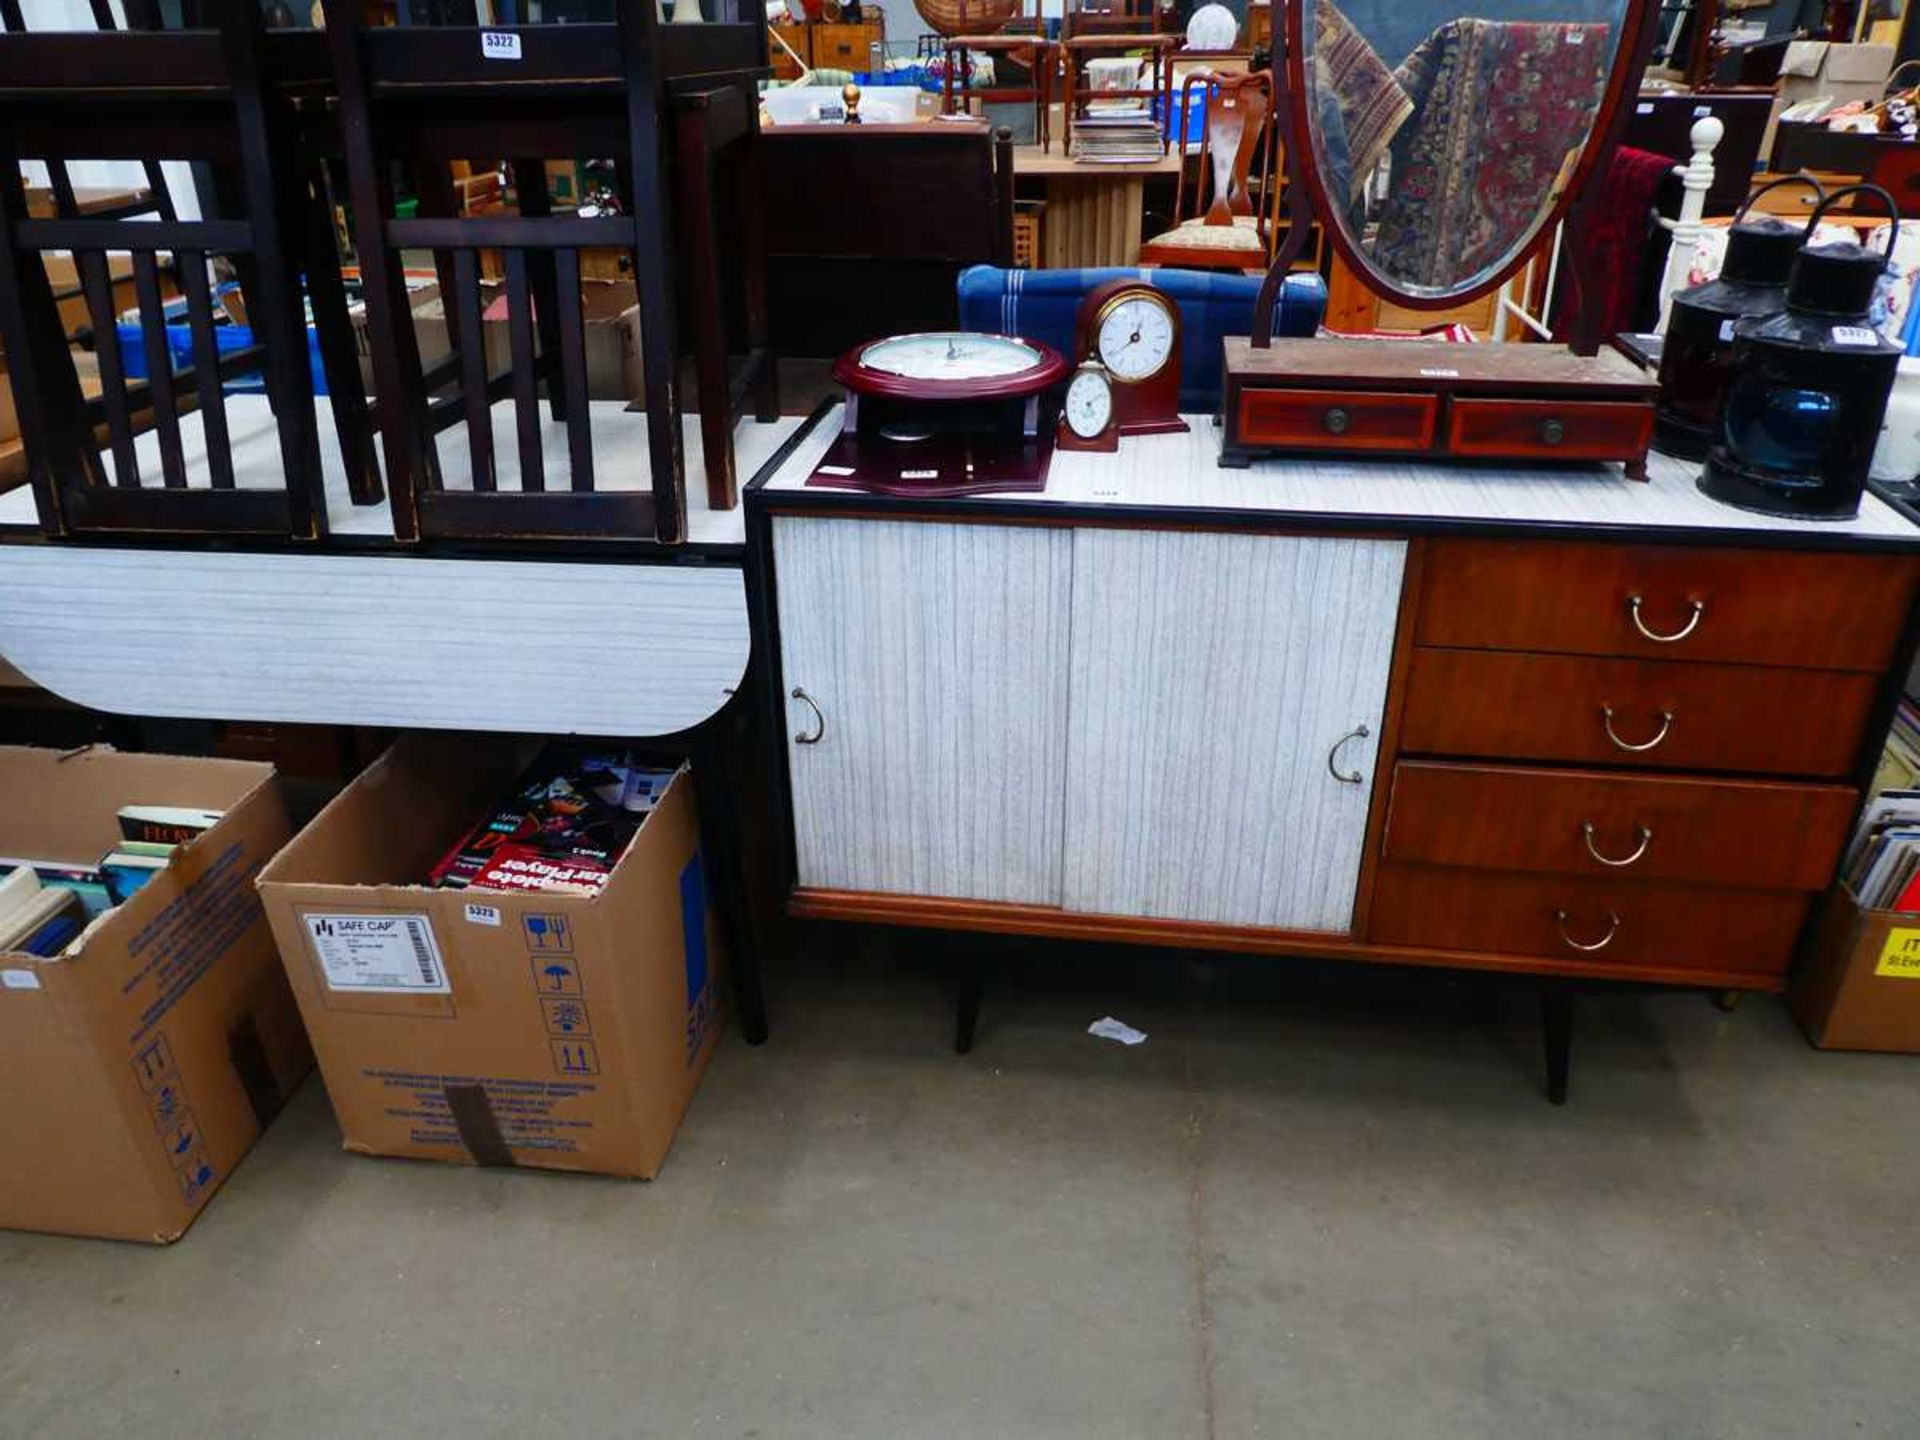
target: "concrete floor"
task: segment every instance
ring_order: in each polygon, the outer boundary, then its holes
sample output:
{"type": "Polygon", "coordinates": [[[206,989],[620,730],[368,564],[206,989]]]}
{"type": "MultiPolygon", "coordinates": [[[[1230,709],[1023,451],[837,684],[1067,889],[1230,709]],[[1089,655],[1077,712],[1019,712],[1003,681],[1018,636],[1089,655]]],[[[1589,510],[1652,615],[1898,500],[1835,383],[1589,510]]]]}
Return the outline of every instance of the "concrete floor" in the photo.
{"type": "Polygon", "coordinates": [[[66,1437],[739,1437],[898,1440],[1212,1440],[1216,1437],[1363,1440],[1893,1436],[1920,1435],[1920,1131],[1913,1119],[1920,1060],[1814,1053],[1773,1000],[1722,1016],[1695,994],[1609,996],[1583,1007],[1571,1108],[1539,1099],[1535,1017],[1523,997],[1440,976],[1220,960],[1189,963],[995,947],[1021,980],[996,982],[976,1054],[952,1056],[943,976],[920,941],[887,951],[840,931],[779,978],[774,1043],[724,1046],[660,1180],[651,1185],[352,1158],[339,1151],[323,1090],[311,1082],[182,1243],[171,1249],[0,1235],[0,1436],[66,1437]],[[1109,1012],[1151,1032],[1131,1050],[1082,1033],[1109,1012]]]}

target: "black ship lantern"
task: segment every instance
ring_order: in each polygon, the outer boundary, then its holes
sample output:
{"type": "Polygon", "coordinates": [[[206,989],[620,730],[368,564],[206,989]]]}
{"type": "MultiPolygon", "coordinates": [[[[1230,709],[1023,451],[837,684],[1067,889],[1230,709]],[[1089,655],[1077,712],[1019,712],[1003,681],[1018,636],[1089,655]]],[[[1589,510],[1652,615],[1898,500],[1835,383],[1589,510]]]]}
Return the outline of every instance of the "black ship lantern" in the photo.
{"type": "Polygon", "coordinates": [[[1675,293],[1672,299],[1660,366],[1653,446],[1664,453],[1690,460],[1704,460],[1718,433],[1722,406],[1730,380],[1733,331],[1739,320],[1779,313],[1785,306],[1790,267],[1812,229],[1768,214],[1747,218],[1754,200],[1780,185],[1807,184],[1823,202],[1826,191],[1811,175],[1786,176],[1756,190],[1736,216],[1728,232],[1725,256],[1718,276],[1675,293]]]}
{"type": "Polygon", "coordinates": [[[1793,263],[1784,311],[1735,323],[1730,383],[1717,437],[1698,483],[1702,492],[1740,508],[1789,517],[1843,519],[1856,515],[1902,351],[1871,325],[1868,314],[1898,235],[1897,207],[1886,191],[1870,184],[1836,189],[1813,213],[1810,229],[1837,200],[1863,193],[1879,198],[1890,216],[1885,253],[1853,240],[1801,248],[1793,263]]]}

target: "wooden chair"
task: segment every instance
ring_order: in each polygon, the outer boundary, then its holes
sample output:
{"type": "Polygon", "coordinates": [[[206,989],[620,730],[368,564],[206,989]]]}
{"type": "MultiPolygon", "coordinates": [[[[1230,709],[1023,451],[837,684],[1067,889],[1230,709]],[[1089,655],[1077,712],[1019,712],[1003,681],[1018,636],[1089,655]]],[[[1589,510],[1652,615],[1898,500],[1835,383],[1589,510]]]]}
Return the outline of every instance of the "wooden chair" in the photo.
{"type": "Polygon", "coordinates": [[[942,113],[954,114],[976,100],[983,104],[1031,102],[1035,107],[1035,139],[1044,153],[1050,150],[1053,81],[1059,66],[1058,48],[1047,36],[1045,17],[1037,9],[1033,15],[1017,14],[998,30],[990,32],[970,26],[967,0],[960,0],[961,32],[942,37],[944,75],[942,113]],[[970,90],[971,58],[975,52],[1026,64],[1030,70],[1030,82],[1024,86],[998,84],[981,90],[970,90]]]}
{"type": "Polygon", "coordinates": [[[1264,270],[1273,255],[1273,228],[1269,212],[1275,200],[1276,127],[1271,73],[1216,72],[1201,70],[1186,77],[1176,115],[1189,115],[1198,85],[1205,106],[1197,153],[1199,164],[1192,183],[1188,179],[1188,138],[1182,122],[1181,170],[1176,189],[1175,226],[1141,245],[1140,264],[1203,269],[1264,270]]]}
{"type": "Polygon", "coordinates": [[[1063,65],[1063,151],[1072,152],[1075,123],[1082,106],[1094,99],[1143,99],[1158,110],[1163,156],[1171,147],[1165,127],[1172,108],[1173,57],[1183,39],[1164,28],[1170,13],[1158,0],[1070,0],[1062,16],[1060,49],[1063,65]],[[1093,93],[1082,88],[1081,80],[1093,60],[1123,56],[1139,51],[1148,62],[1151,79],[1147,85],[1093,93]]]}
{"type": "MultiPolygon", "coordinates": [[[[0,48],[0,332],[9,353],[29,471],[43,527],[51,534],[184,532],[268,534],[310,540],[326,534],[327,513],[301,285],[306,270],[330,388],[339,406],[352,413],[360,386],[335,253],[313,249],[302,184],[283,159],[304,153],[290,108],[263,76],[261,15],[254,4],[210,5],[211,29],[23,33],[11,4],[0,48]],[[135,160],[154,177],[163,158],[202,163],[217,179],[201,200],[211,219],[139,218],[164,204],[157,196],[118,211],[76,214],[64,166],[79,159],[135,160]],[[264,377],[279,461],[262,473],[236,474],[224,391],[227,380],[256,370],[264,377]],[[97,345],[102,390],[96,401],[87,396],[41,259],[56,251],[72,252],[97,345]],[[147,378],[130,382],[120,364],[107,255],[130,253],[147,378]],[[221,352],[208,262],[226,256],[247,278],[247,318],[256,344],[246,350],[221,352]],[[177,367],[164,313],[161,257],[170,255],[185,299],[190,363],[177,367]],[[19,166],[31,158],[47,163],[57,197],[53,218],[29,217],[19,166]],[[191,462],[181,413],[190,399],[196,408],[191,462]],[[150,410],[153,441],[137,444],[135,420],[150,410]],[[159,485],[144,484],[142,451],[159,469],[159,485]],[[103,428],[112,476],[100,453],[103,428]]],[[[341,437],[354,499],[380,498],[361,408],[362,428],[344,428],[341,437]]],[[[158,26],[155,6],[130,6],[135,25],[158,26]]]]}
{"type": "Polygon", "coordinates": [[[757,129],[752,77],[767,63],[762,24],[727,18],[697,27],[658,26],[651,0],[617,0],[614,23],[477,28],[362,26],[358,0],[324,0],[374,362],[375,393],[397,536],[404,538],[686,540],[687,508],[678,367],[675,212],[685,239],[709,505],[735,504],[731,425],[748,396],[765,419],[777,413],[765,337],[764,256],[756,207],[757,129]],[[637,283],[647,423],[645,447],[595,455],[580,287],[583,250],[626,251],[637,283]],[[519,212],[459,216],[440,194],[424,216],[397,218],[391,179],[397,165],[423,173],[475,155],[513,157],[519,212]],[[545,158],[612,156],[627,214],[553,214],[543,178],[545,158]],[[443,301],[454,351],[441,363],[423,368],[400,266],[403,249],[443,255],[443,301]],[[494,374],[485,355],[480,252],[502,254],[509,364],[494,374]],[[737,242],[746,355],[731,365],[718,245],[737,242]],[[507,487],[496,454],[492,407],[511,396],[518,481],[507,487]],[[547,489],[541,385],[568,459],[566,488],[547,489]],[[744,221],[728,232],[716,215],[724,160],[744,221]],[[467,443],[443,455],[436,437],[460,426],[467,443]],[[608,485],[627,466],[628,485],[608,485]]]}

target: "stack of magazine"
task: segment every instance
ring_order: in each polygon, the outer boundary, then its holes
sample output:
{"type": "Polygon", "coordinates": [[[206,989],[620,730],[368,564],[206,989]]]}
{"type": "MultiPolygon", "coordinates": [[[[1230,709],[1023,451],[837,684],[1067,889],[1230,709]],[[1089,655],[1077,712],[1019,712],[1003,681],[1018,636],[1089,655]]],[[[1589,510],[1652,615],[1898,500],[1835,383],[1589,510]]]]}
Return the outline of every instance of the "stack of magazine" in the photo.
{"type": "Polygon", "coordinates": [[[1148,104],[1122,101],[1095,101],[1085,116],[1074,119],[1073,140],[1076,160],[1086,163],[1136,163],[1157,160],[1163,153],[1161,129],[1148,104]]]}
{"type": "Polygon", "coordinates": [[[1871,800],[1863,812],[1842,867],[1843,882],[1864,909],[1920,913],[1920,789],[1886,790],[1871,800]]]}
{"type": "Polygon", "coordinates": [[[1875,794],[1894,789],[1911,789],[1920,783],[1920,710],[1910,698],[1902,697],[1898,705],[1891,729],[1870,792],[1875,794]]]}
{"type": "Polygon", "coordinates": [[[602,889],[639,828],[666,790],[675,771],[643,765],[623,749],[558,743],[548,745],[516,781],[507,800],[465,834],[431,871],[427,883],[440,888],[517,891],[557,890],[593,894],[602,889]]]}

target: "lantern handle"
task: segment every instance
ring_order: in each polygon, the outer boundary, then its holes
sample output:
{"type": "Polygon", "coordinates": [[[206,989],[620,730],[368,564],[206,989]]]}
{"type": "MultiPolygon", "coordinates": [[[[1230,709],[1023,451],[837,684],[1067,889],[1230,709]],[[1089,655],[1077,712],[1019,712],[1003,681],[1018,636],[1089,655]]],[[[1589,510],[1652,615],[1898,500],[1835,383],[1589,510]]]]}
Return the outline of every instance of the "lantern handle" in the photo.
{"type": "Polygon", "coordinates": [[[1908,59],[1893,68],[1883,85],[1883,100],[1892,98],[1899,92],[1896,83],[1901,73],[1909,67],[1920,63],[1920,59],[1908,59]]]}
{"type": "Polygon", "coordinates": [[[1900,217],[1897,202],[1885,188],[1869,183],[1855,183],[1834,190],[1816,207],[1808,223],[1808,231],[1810,235],[1820,219],[1838,200],[1857,193],[1863,193],[1878,197],[1886,208],[1890,222],[1887,229],[1886,259],[1891,260],[1899,233],[1900,217]]]}
{"type": "MultiPolygon", "coordinates": [[[[1804,184],[1812,188],[1816,196],[1815,209],[1826,201],[1827,195],[1825,187],[1816,176],[1803,170],[1793,174],[1782,176],[1757,188],[1746,198],[1733,218],[1731,225],[1736,226],[1741,223],[1756,200],[1769,191],[1784,185],[1804,184]]],[[[1803,233],[1803,239],[1812,235],[1813,223],[1810,219],[1803,233]]]]}

